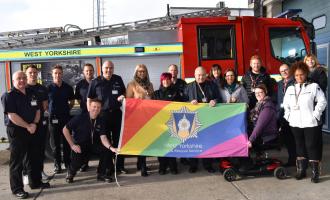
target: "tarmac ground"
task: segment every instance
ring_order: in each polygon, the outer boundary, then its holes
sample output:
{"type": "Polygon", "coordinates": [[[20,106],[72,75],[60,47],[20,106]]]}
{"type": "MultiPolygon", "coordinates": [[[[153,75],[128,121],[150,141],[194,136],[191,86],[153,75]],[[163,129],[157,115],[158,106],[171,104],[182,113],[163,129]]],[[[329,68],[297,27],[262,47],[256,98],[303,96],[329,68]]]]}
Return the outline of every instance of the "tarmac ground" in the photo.
{"type": "MultiPolygon", "coordinates": [[[[227,182],[219,171],[215,173],[209,173],[200,166],[199,171],[193,175],[188,172],[188,167],[179,163],[179,175],[174,175],[170,174],[162,175],[158,175],[158,163],[157,159],[151,157],[147,158],[147,165],[151,169],[149,177],[142,177],[136,170],[136,157],[127,158],[125,162],[125,167],[129,170],[129,174],[121,174],[117,176],[120,187],[114,182],[110,183],[98,182],[96,179],[96,173],[97,161],[93,159],[90,163],[90,169],[86,172],[79,172],[75,178],[73,183],[69,184],[65,182],[65,173],[57,174],[50,180],[51,188],[45,189],[32,190],[26,185],[25,190],[30,193],[30,199],[42,199],[49,200],[66,199],[73,200],[96,199],[128,200],[133,199],[150,199],[165,200],[170,199],[195,200],[229,200],[233,199],[238,200],[278,200],[276,199],[323,200],[330,199],[330,162],[328,158],[330,157],[330,135],[324,135],[324,151],[322,165],[322,172],[320,183],[315,184],[310,182],[310,167],[308,170],[308,178],[298,181],[293,178],[295,171],[294,167],[288,168],[289,177],[283,180],[279,180],[273,176],[247,177],[243,177],[233,182],[227,182]]],[[[8,159],[10,153],[5,149],[0,152],[0,200],[17,199],[11,193],[9,186],[9,176],[8,159]]],[[[271,156],[286,162],[286,149],[283,147],[281,151],[270,151],[271,156]]],[[[50,160],[45,163],[45,172],[52,175],[53,164],[50,160]]]]}

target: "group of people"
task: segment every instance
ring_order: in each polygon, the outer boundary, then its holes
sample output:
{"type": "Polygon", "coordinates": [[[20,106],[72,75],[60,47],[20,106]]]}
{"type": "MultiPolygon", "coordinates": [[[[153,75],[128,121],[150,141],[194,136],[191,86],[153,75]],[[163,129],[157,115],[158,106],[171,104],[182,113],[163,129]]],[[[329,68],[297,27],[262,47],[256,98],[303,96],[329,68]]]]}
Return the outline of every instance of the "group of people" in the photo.
{"type": "MultiPolygon", "coordinates": [[[[173,64],[168,67],[168,71],[160,74],[160,86],[156,91],[149,77],[147,66],[142,63],[136,66],[132,81],[125,87],[122,78],[114,73],[114,64],[110,61],[105,61],[102,66],[102,74],[94,79],[94,66],[86,63],[83,68],[84,79],[78,82],[75,89],[63,81],[63,68],[59,65],[55,65],[52,70],[53,81],[47,88],[37,83],[38,69],[33,65],[28,66],[25,72],[18,71],[13,74],[13,88],[2,96],[1,100],[3,105],[11,153],[10,162],[10,184],[12,192],[19,198],[28,198],[28,193],[24,191],[22,180],[22,169],[28,174],[31,189],[50,187],[49,183],[43,183],[41,177],[43,170],[45,136],[48,128],[54,144],[53,152],[54,156],[54,173],[62,173],[62,163],[67,170],[66,181],[72,183],[77,171],[86,171],[91,153],[99,153],[99,164],[97,170],[97,180],[111,182],[114,169],[119,173],[127,173],[124,163],[125,157],[119,154],[114,168],[114,155],[117,151],[121,126],[122,113],[121,106],[124,98],[150,99],[170,101],[189,102],[195,105],[199,103],[208,103],[212,108],[218,103],[247,103],[249,112],[249,146],[253,147],[257,143],[266,143],[275,139],[278,135],[278,123],[280,127],[289,154],[288,165],[297,164],[297,179],[301,179],[306,176],[307,160],[312,164],[312,182],[319,182],[319,163],[322,157],[322,114],[327,103],[324,94],[327,84],[327,77],[325,71],[319,65],[315,56],[307,55],[304,62],[299,62],[290,67],[286,64],[280,65],[280,72],[283,80],[278,83],[278,91],[274,90],[276,82],[271,79],[265,68],[261,66],[261,59],[257,56],[252,56],[250,62],[250,68],[243,77],[240,84],[235,70],[230,68],[223,73],[221,68],[218,64],[213,65],[208,76],[202,65],[195,69],[195,80],[188,84],[178,77],[178,67],[173,64]],[[74,117],[69,116],[75,100],[79,102],[82,112],[74,117]]],[[[168,167],[171,174],[177,174],[178,170],[176,158],[159,157],[159,174],[163,175],[167,173],[168,167]]],[[[138,156],[137,163],[137,169],[141,171],[141,176],[148,176],[148,169],[145,156],[138,156]]],[[[185,159],[181,158],[182,163],[189,165],[189,173],[195,173],[198,169],[198,159],[193,158],[185,159]]],[[[205,169],[211,173],[215,172],[213,165],[214,159],[204,158],[202,162],[205,169]]]]}

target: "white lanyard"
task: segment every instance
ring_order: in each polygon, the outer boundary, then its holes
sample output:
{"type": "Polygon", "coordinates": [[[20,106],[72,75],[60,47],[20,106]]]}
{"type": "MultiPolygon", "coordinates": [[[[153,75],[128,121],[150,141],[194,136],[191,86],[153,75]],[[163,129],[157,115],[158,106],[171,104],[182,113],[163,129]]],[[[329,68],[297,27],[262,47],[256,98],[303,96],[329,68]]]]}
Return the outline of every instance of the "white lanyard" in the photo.
{"type": "Polygon", "coordinates": [[[201,100],[204,102],[206,102],[206,97],[204,92],[201,87],[199,83],[196,82],[200,90],[201,91],[204,98],[201,100]]]}

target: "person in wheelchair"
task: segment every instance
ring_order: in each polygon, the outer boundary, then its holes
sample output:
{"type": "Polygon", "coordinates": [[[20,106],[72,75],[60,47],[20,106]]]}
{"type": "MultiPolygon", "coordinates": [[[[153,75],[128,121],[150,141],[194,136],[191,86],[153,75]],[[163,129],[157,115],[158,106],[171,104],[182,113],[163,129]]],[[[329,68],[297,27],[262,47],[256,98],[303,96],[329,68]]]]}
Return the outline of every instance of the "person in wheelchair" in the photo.
{"type": "Polygon", "coordinates": [[[257,101],[256,106],[250,111],[249,118],[248,130],[249,140],[249,147],[251,148],[252,146],[259,147],[263,145],[271,144],[275,142],[278,138],[278,132],[276,112],[276,107],[269,96],[267,94],[267,87],[263,84],[259,84],[255,89],[255,94],[257,101]]]}
{"type": "MultiPolygon", "coordinates": [[[[267,87],[263,84],[261,84],[256,86],[255,90],[255,94],[257,102],[254,108],[250,110],[248,118],[248,132],[249,140],[248,145],[250,149],[256,152],[258,157],[263,151],[263,150],[268,149],[276,145],[278,138],[278,132],[276,112],[276,107],[269,96],[267,94],[267,87]]],[[[253,160],[249,157],[240,159],[240,171],[245,171],[251,169],[253,166],[253,160]]]]}

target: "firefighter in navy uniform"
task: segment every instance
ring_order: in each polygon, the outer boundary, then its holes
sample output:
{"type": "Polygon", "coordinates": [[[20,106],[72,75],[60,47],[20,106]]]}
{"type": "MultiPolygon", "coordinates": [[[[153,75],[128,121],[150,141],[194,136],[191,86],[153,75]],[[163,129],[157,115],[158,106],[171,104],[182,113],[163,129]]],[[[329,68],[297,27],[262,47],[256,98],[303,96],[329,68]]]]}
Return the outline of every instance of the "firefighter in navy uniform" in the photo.
{"type": "Polygon", "coordinates": [[[62,130],[65,125],[70,119],[70,111],[74,104],[74,93],[73,88],[62,80],[63,74],[63,68],[59,65],[55,65],[52,70],[53,83],[51,83],[48,87],[49,110],[50,118],[50,133],[54,143],[53,153],[54,155],[54,173],[62,173],[62,169],[61,165],[62,161],[64,162],[65,167],[68,167],[70,160],[70,148],[63,135],[62,130]],[[63,148],[63,160],[61,154],[61,145],[63,148]]]}
{"type": "Polygon", "coordinates": [[[84,79],[80,80],[77,84],[75,90],[75,99],[79,102],[82,112],[87,112],[87,104],[86,106],[87,100],[87,96],[89,85],[94,77],[94,68],[92,64],[88,63],[87,62],[84,66],[83,71],[84,79]]]}
{"type": "Polygon", "coordinates": [[[72,183],[77,171],[84,163],[85,159],[90,153],[90,152],[94,152],[100,155],[99,164],[97,170],[97,180],[101,181],[110,182],[112,181],[113,165],[112,152],[116,152],[116,149],[112,147],[106,135],[105,124],[103,120],[99,115],[101,110],[102,104],[101,100],[95,99],[91,99],[88,112],[81,113],[70,120],[63,129],[63,133],[71,148],[71,160],[70,165],[68,169],[66,180],[68,183],[72,183]]]}
{"type": "MultiPolygon", "coordinates": [[[[47,88],[37,82],[38,80],[38,70],[36,66],[34,65],[29,65],[26,70],[27,80],[27,88],[31,89],[36,95],[38,103],[41,107],[40,108],[40,119],[38,124],[37,125],[36,135],[35,133],[33,137],[34,137],[33,142],[39,149],[36,155],[33,155],[32,159],[34,159],[34,161],[39,167],[37,170],[37,181],[38,183],[40,179],[42,174],[42,172],[47,180],[49,178],[45,173],[43,173],[44,164],[46,139],[47,135],[48,126],[47,122],[47,118],[44,116],[44,112],[48,109],[48,97],[47,88]]],[[[30,178],[29,183],[32,188],[35,184],[34,185],[35,180],[31,179],[31,177],[28,178],[30,178]]]]}
{"type": "MultiPolygon", "coordinates": [[[[121,108],[123,99],[126,92],[125,86],[121,77],[115,74],[113,74],[114,70],[114,64],[110,61],[105,61],[102,66],[102,75],[92,80],[90,84],[87,96],[87,108],[89,108],[90,100],[96,98],[102,101],[102,106],[101,115],[105,120],[107,125],[106,129],[108,130],[108,138],[112,140],[113,146],[117,149],[119,140],[120,134],[122,114],[121,108]]],[[[120,154],[117,158],[116,169],[118,173],[127,173],[127,171],[124,167],[124,158],[120,154]]]]}
{"type": "MultiPolygon", "coordinates": [[[[32,135],[36,133],[37,125],[40,119],[40,105],[38,105],[37,97],[31,89],[26,88],[27,80],[25,73],[21,71],[18,71],[13,74],[13,84],[14,86],[12,90],[4,94],[1,99],[7,124],[7,134],[11,137],[10,146],[10,152],[11,150],[9,168],[10,185],[12,193],[18,198],[23,199],[27,198],[29,195],[24,189],[22,178],[23,164],[24,157],[27,155],[34,155],[36,150],[38,150],[32,142],[32,135]]],[[[40,178],[39,183],[35,182],[35,187],[49,187],[49,184],[42,183],[40,178]]],[[[36,167],[31,162],[31,167],[36,167]]],[[[29,174],[33,177],[35,174],[29,174]]]]}
{"type": "MultiPolygon", "coordinates": [[[[87,94],[90,82],[91,82],[94,77],[94,68],[92,64],[88,63],[86,63],[83,68],[83,71],[84,79],[80,80],[77,84],[75,88],[75,99],[79,102],[81,111],[83,112],[87,112],[87,94]]],[[[81,166],[80,171],[82,172],[86,171],[89,167],[88,164],[89,160],[89,156],[87,156],[85,161],[83,165],[81,166]]]]}

